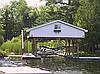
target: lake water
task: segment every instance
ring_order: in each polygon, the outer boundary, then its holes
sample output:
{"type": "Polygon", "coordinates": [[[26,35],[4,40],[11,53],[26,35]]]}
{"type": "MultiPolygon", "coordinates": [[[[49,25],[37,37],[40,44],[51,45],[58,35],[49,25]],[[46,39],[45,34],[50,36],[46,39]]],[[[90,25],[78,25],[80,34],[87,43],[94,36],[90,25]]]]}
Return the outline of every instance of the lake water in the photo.
{"type": "MultiPolygon", "coordinates": [[[[27,62],[27,66],[36,67],[41,69],[50,71],[54,74],[100,74],[100,61],[83,61],[75,60],[77,61],[67,60],[65,59],[60,57],[57,57],[53,58],[45,58],[40,60],[36,60],[32,59],[33,60],[20,60],[20,61],[25,63],[26,62],[27,62]]],[[[0,64],[2,62],[3,65],[4,61],[1,61],[0,61],[0,64]]],[[[21,64],[21,66],[23,65],[19,62],[17,62],[21,64]]]]}
{"type": "Polygon", "coordinates": [[[63,59],[65,58],[55,57],[57,58],[53,58],[49,59],[51,58],[47,58],[40,60],[27,60],[27,61],[29,65],[29,66],[34,67],[38,67],[42,69],[48,70],[53,72],[53,74],[100,74],[100,61],[83,61],[75,60],[77,61],[67,60],[63,59]]]}

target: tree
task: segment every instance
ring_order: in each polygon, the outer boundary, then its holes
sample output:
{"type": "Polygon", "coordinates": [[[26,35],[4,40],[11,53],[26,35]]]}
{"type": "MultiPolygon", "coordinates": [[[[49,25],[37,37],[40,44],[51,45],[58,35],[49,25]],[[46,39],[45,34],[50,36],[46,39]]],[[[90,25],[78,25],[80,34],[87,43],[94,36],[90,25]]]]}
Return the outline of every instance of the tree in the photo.
{"type": "Polygon", "coordinates": [[[4,25],[3,26],[5,31],[5,35],[4,36],[5,40],[10,39],[12,39],[13,36],[17,36],[21,33],[21,29],[26,28],[24,27],[28,27],[28,24],[25,22],[28,22],[24,20],[27,20],[28,17],[26,13],[27,13],[26,9],[28,8],[26,3],[25,0],[20,0],[18,1],[11,1],[10,5],[5,6],[2,10],[1,12],[3,12],[1,14],[2,20],[1,19],[0,21],[2,21],[2,22],[4,25]]]}
{"type": "Polygon", "coordinates": [[[99,48],[98,47],[98,46],[100,43],[100,15],[99,17],[100,11],[100,1],[98,0],[80,0],[80,6],[77,11],[75,18],[75,23],[79,26],[85,28],[89,30],[89,33],[88,34],[85,42],[89,44],[89,47],[88,45],[89,49],[99,48]]]}
{"type": "MultiPolygon", "coordinates": [[[[47,6],[52,6],[53,5],[54,6],[58,6],[59,7],[55,13],[54,15],[56,16],[56,19],[62,20],[66,22],[68,22],[72,24],[73,24],[75,18],[74,17],[77,10],[79,6],[79,0],[69,0],[69,4],[65,3],[62,3],[62,0],[56,0],[60,3],[58,3],[54,0],[48,0],[47,6]],[[60,4],[60,5],[59,6],[59,4],[60,4]]],[[[53,8],[54,8],[55,7],[53,7],[53,8]]],[[[52,13],[51,12],[51,14],[52,14],[52,13]]]]}
{"type": "MultiPolygon", "coordinates": [[[[3,30],[3,23],[0,21],[0,45],[4,42],[4,37],[3,38],[4,30],[3,30]]],[[[0,15],[0,20],[2,20],[1,15],[0,15]]],[[[1,10],[0,10],[1,11],[1,10]]],[[[1,13],[0,14],[1,14],[1,13]]]]}
{"type": "Polygon", "coordinates": [[[4,41],[4,39],[3,37],[4,31],[1,23],[0,25],[0,46],[4,41]]]}

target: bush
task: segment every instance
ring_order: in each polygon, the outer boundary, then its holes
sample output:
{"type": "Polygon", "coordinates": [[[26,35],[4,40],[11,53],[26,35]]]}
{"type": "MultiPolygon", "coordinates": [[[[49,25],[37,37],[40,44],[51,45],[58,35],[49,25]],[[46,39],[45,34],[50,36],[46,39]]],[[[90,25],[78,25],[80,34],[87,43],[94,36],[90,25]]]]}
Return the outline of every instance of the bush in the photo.
{"type": "Polygon", "coordinates": [[[4,57],[8,55],[7,54],[5,51],[0,50],[0,57],[4,57]]]}
{"type": "MultiPolygon", "coordinates": [[[[9,54],[9,53],[14,52],[16,54],[20,54],[22,50],[21,49],[21,37],[20,36],[18,37],[13,37],[12,40],[9,40],[3,43],[0,48],[1,48],[2,51],[4,51],[9,54]]],[[[26,46],[28,51],[31,52],[32,52],[32,48],[31,43],[32,42],[28,41],[28,46],[26,46]]],[[[26,43],[25,45],[27,45],[26,43]]],[[[25,49],[26,51],[26,48],[25,49]]]]}
{"type": "Polygon", "coordinates": [[[96,56],[96,54],[88,52],[81,51],[79,54],[80,57],[91,57],[96,56]]]}

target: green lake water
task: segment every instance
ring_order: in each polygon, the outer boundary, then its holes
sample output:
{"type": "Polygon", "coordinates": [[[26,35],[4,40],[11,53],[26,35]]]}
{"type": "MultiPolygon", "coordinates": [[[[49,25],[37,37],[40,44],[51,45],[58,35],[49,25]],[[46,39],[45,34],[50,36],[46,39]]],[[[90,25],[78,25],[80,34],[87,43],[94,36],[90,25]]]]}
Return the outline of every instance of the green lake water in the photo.
{"type": "Polygon", "coordinates": [[[27,62],[29,66],[33,67],[37,67],[42,69],[50,71],[54,74],[100,74],[100,61],[80,61],[78,60],[74,61],[70,60],[66,60],[63,58],[58,57],[56,58],[47,58],[40,60],[26,60],[26,62],[27,62]]]}
{"type": "MultiPolygon", "coordinates": [[[[39,68],[45,70],[50,71],[54,74],[100,74],[100,61],[85,61],[73,60],[75,61],[65,59],[61,57],[56,57],[52,58],[43,58],[40,60],[33,59],[29,60],[17,60],[23,62],[27,62],[27,66],[29,66],[35,68],[39,68]]],[[[1,65],[4,64],[3,67],[5,65],[4,62],[5,61],[0,60],[0,64],[1,62],[0,66],[1,65]]],[[[5,62],[8,63],[10,62],[5,62]]],[[[10,61],[12,61],[11,59],[10,61]]]]}

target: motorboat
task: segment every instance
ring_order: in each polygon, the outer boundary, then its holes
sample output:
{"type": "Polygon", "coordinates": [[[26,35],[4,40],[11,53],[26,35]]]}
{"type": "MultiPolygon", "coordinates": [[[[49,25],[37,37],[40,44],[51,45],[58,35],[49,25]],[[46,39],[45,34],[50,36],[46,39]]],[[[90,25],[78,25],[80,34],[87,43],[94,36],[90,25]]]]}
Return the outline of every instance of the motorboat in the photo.
{"type": "Polygon", "coordinates": [[[23,59],[41,59],[41,57],[33,55],[32,53],[23,53],[22,58],[23,59]]]}
{"type": "Polygon", "coordinates": [[[56,49],[55,48],[51,48],[44,46],[42,46],[39,51],[38,50],[36,54],[42,57],[43,58],[51,58],[59,56],[56,54],[56,49]]]}

